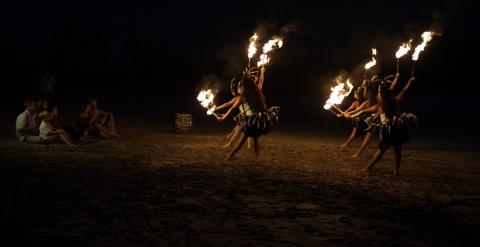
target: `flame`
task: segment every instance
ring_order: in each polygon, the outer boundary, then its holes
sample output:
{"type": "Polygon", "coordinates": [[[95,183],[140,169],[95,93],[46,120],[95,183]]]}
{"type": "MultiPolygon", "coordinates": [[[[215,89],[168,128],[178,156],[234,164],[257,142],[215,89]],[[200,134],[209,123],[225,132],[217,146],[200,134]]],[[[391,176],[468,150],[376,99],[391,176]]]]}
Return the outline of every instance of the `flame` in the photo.
{"type": "Polygon", "coordinates": [[[376,61],[374,57],[375,55],[376,57],[377,52],[375,48],[373,48],[372,51],[372,60],[365,65],[365,69],[367,70],[376,65],[376,61]]]}
{"type": "Polygon", "coordinates": [[[267,53],[268,53],[274,49],[275,48],[281,48],[283,45],[283,39],[280,37],[274,37],[266,43],[264,44],[263,49],[263,53],[264,54],[260,55],[260,59],[258,63],[257,62],[257,66],[265,65],[266,64],[270,61],[270,57],[268,57],[267,53]]]}
{"type": "Polygon", "coordinates": [[[270,60],[270,59],[267,54],[261,54],[260,56],[260,60],[257,64],[258,68],[259,67],[262,65],[263,65],[267,64],[270,60]]]}
{"type": "Polygon", "coordinates": [[[336,105],[341,104],[341,103],[345,97],[349,95],[353,89],[353,85],[351,84],[349,79],[347,79],[346,83],[338,83],[337,86],[331,88],[331,93],[329,98],[326,102],[324,106],[324,109],[328,110],[333,106],[331,105],[336,105]]]}
{"type": "Polygon", "coordinates": [[[431,31],[426,31],[421,35],[423,40],[423,42],[415,48],[415,51],[412,56],[412,60],[417,61],[420,53],[421,52],[424,50],[428,42],[430,42],[432,39],[433,35],[438,34],[431,31]]]}
{"type": "Polygon", "coordinates": [[[412,39],[411,39],[407,42],[409,43],[403,43],[402,46],[400,46],[395,55],[398,60],[400,58],[409,52],[411,48],[411,42],[414,40],[412,39]]]}
{"type": "Polygon", "coordinates": [[[278,46],[276,47],[281,48],[283,45],[283,41],[281,37],[273,37],[273,39],[268,41],[263,47],[263,53],[266,54],[272,50],[273,50],[274,46],[278,46]]]}
{"type": "Polygon", "coordinates": [[[374,57],[372,57],[372,60],[365,65],[365,69],[367,70],[376,65],[376,61],[374,57]]]}
{"type": "Polygon", "coordinates": [[[258,38],[258,36],[255,32],[254,34],[250,39],[250,44],[248,50],[248,57],[250,60],[257,51],[256,45],[256,41],[258,38]]]}
{"type": "Polygon", "coordinates": [[[203,90],[198,94],[197,99],[204,108],[208,109],[207,112],[208,115],[211,115],[215,109],[216,106],[215,105],[213,102],[215,96],[214,95],[210,89],[206,90],[203,90]]]}

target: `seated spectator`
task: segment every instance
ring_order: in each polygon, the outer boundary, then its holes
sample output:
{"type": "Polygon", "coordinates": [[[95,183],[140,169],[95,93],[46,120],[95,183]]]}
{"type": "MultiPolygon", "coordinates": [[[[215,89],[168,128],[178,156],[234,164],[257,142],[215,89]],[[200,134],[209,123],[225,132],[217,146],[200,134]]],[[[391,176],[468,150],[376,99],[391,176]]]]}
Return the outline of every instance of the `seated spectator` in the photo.
{"type": "Polygon", "coordinates": [[[50,144],[62,142],[70,146],[78,146],[73,143],[73,141],[67,134],[64,129],[54,129],[50,123],[52,119],[51,115],[46,111],[44,111],[39,114],[39,118],[41,122],[39,129],[39,134],[42,139],[43,139],[45,144],[50,144]]]}
{"type": "Polygon", "coordinates": [[[84,111],[80,116],[83,121],[88,122],[88,126],[87,131],[90,134],[97,134],[104,138],[116,137],[117,135],[116,125],[114,119],[113,114],[99,109],[98,108],[96,99],[90,99],[84,111]]]}
{"type": "Polygon", "coordinates": [[[44,139],[38,136],[38,129],[35,125],[35,119],[34,115],[35,109],[35,102],[31,100],[27,100],[24,105],[25,107],[25,111],[17,116],[16,123],[16,134],[19,141],[26,143],[31,143],[40,144],[44,143],[44,139]]]}

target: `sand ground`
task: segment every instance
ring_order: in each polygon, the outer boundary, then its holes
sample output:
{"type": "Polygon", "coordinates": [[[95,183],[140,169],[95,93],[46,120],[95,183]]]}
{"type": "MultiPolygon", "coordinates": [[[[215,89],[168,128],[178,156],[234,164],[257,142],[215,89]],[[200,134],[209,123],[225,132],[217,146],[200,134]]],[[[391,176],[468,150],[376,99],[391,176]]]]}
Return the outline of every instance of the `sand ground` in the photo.
{"type": "Polygon", "coordinates": [[[276,130],[261,139],[262,155],[259,161],[254,160],[251,150],[244,148],[234,161],[226,162],[222,161],[228,151],[220,147],[226,134],[224,129],[196,129],[192,134],[174,134],[169,125],[158,125],[153,122],[133,121],[120,127],[122,136],[114,140],[96,140],[76,148],[59,145],[43,146],[17,143],[8,124],[3,124],[0,136],[0,210],[2,239],[5,243],[34,246],[163,246],[167,245],[180,246],[268,245],[273,246],[438,246],[473,245],[479,239],[480,213],[480,156],[478,148],[465,147],[454,141],[422,137],[415,139],[405,147],[400,177],[393,176],[393,151],[389,151],[373,173],[359,172],[374,152],[374,142],[358,161],[348,158],[359,144],[358,139],[350,149],[339,151],[337,147],[345,136],[337,135],[305,134],[286,130],[276,130]]]}

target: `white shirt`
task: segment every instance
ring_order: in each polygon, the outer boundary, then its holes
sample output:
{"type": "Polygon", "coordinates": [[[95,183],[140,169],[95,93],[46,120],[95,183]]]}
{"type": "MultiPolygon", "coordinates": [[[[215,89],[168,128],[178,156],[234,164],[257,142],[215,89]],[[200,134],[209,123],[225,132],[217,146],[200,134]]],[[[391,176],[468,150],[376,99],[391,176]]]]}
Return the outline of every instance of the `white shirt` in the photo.
{"type": "Polygon", "coordinates": [[[52,127],[48,122],[44,121],[42,121],[39,127],[39,136],[44,137],[48,137],[52,131],[52,127]]]}
{"type": "Polygon", "coordinates": [[[16,134],[19,139],[25,138],[24,137],[25,135],[18,132],[19,129],[28,128],[34,128],[35,126],[35,122],[33,117],[28,111],[24,111],[24,112],[18,115],[16,121],[16,134]]]}

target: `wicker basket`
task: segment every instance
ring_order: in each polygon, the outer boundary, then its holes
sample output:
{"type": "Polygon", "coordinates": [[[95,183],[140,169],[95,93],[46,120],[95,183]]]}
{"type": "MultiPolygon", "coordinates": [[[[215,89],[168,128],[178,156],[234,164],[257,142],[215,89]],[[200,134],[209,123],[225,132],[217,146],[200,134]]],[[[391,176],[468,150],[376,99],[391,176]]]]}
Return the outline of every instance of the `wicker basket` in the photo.
{"type": "Polygon", "coordinates": [[[176,113],[175,122],[175,132],[180,133],[188,133],[192,131],[192,115],[190,114],[184,114],[176,113]]]}

